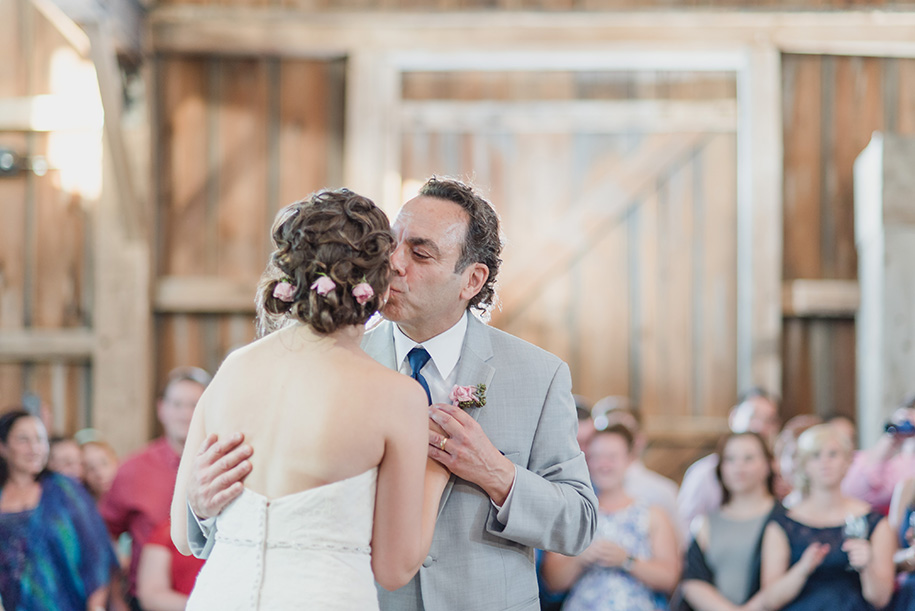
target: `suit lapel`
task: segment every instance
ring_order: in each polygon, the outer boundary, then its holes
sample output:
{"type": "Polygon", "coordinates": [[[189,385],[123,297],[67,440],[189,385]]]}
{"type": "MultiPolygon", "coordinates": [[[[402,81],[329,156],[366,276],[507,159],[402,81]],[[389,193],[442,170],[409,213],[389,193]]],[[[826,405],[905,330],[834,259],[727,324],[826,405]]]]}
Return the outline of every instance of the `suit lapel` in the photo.
{"type": "MultiPolygon", "coordinates": [[[[457,367],[456,384],[463,386],[475,386],[482,383],[489,387],[495,372],[494,367],[490,364],[493,354],[491,341],[488,327],[473,315],[471,314],[468,321],[468,325],[459,361],[457,367]]],[[[445,488],[440,503],[439,514],[440,514],[451,492],[456,477],[452,476],[445,488]]],[[[464,410],[477,421],[481,409],[492,409],[488,405],[482,408],[469,408],[464,410]]]]}
{"type": "Polygon", "coordinates": [[[396,362],[396,355],[394,347],[392,322],[384,321],[366,334],[363,339],[362,346],[363,350],[378,363],[383,365],[389,369],[398,370],[399,368],[396,362]]]}

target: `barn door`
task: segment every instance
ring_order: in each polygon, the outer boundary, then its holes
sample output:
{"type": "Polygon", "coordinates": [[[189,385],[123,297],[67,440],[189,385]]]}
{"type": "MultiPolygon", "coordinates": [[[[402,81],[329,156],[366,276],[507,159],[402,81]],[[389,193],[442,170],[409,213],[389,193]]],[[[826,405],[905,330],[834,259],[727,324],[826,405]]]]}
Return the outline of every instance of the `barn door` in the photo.
{"type": "MultiPolygon", "coordinates": [[[[611,394],[630,397],[642,410],[647,431],[654,439],[709,440],[725,428],[725,416],[739,388],[752,381],[777,387],[777,376],[765,378],[752,307],[759,316],[760,300],[773,301],[777,311],[779,295],[753,290],[760,263],[752,248],[764,233],[753,210],[752,172],[741,179],[738,160],[749,165],[751,154],[740,125],[746,122],[744,64],[730,56],[666,59],[648,58],[511,55],[391,57],[387,75],[374,64],[374,87],[390,95],[374,112],[385,124],[374,132],[376,152],[387,164],[377,179],[393,212],[431,174],[455,175],[476,183],[500,212],[507,243],[500,280],[501,307],[492,313],[492,324],[552,351],[570,363],[575,391],[595,399],[611,394]]],[[[370,127],[365,116],[353,117],[356,127],[370,127]]]]}

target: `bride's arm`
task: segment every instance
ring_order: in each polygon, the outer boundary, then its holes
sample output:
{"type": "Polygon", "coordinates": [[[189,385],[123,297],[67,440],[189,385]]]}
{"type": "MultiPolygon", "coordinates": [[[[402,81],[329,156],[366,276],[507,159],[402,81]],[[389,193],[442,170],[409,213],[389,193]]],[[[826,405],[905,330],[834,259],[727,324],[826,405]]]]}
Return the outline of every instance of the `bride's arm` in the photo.
{"type": "Polygon", "coordinates": [[[428,457],[426,465],[426,471],[424,489],[422,525],[422,548],[425,556],[430,548],[433,536],[441,498],[445,487],[450,477],[450,473],[442,464],[428,457]]]}
{"type": "Polygon", "coordinates": [[[434,490],[438,489],[438,498],[447,479],[427,458],[428,434],[428,408],[425,394],[419,385],[411,382],[401,387],[389,408],[391,412],[385,443],[384,455],[379,465],[372,539],[372,567],[375,579],[385,589],[394,590],[403,586],[415,575],[428,552],[438,506],[434,490]]]}

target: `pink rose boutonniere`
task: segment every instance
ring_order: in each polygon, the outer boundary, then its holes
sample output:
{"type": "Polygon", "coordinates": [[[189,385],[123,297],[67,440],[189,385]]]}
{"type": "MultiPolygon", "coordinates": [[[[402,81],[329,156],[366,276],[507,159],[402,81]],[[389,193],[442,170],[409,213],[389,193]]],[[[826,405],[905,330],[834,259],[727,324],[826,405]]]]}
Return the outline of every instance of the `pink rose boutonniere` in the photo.
{"type": "Polygon", "coordinates": [[[485,394],[486,388],[486,384],[478,384],[474,386],[465,386],[455,385],[450,394],[452,405],[462,408],[481,407],[486,404],[486,399],[485,394]]]}

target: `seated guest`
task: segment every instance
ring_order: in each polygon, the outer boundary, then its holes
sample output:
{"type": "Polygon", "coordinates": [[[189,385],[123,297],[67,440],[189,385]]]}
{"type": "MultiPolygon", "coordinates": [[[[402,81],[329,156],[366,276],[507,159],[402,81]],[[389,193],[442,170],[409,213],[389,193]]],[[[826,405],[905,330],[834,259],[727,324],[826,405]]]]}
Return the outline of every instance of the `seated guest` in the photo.
{"type": "Polygon", "coordinates": [[[648,442],[641,430],[641,414],[626,397],[616,396],[607,396],[598,401],[592,409],[596,428],[604,429],[617,423],[627,428],[634,438],[634,458],[626,472],[625,481],[625,490],[633,499],[660,507],[674,526],[679,544],[685,544],[688,530],[686,524],[680,523],[677,508],[678,485],[672,480],[647,468],[642,459],[648,442]]]}
{"type": "Polygon", "coordinates": [[[776,512],[766,528],[763,540],[761,578],[765,608],[770,609],[802,610],[861,611],[883,608],[889,603],[894,584],[893,554],[896,546],[894,536],[885,518],[873,511],[866,502],[843,495],[841,485],[851,460],[852,447],[846,436],[830,425],[818,425],[802,433],[798,440],[796,464],[796,488],[800,490],[801,500],[785,513],[776,512]]]}
{"type": "Polygon", "coordinates": [[[548,552],[543,564],[544,578],[552,590],[571,589],[563,607],[563,611],[642,610],[666,609],[668,596],[676,586],[680,570],[680,561],[674,528],[662,510],[634,500],[624,489],[625,473],[633,459],[634,439],[628,429],[620,425],[613,425],[602,431],[598,430],[588,447],[586,454],[591,475],[599,500],[598,526],[594,542],[577,558],[548,552]]]}
{"type": "Polygon", "coordinates": [[[46,432],[41,420],[17,408],[0,416],[0,599],[6,611],[46,611],[104,609],[107,603],[110,575],[118,567],[103,524],[92,500],[83,487],[72,479],[47,470],[49,447],[46,432]]]}
{"type": "Polygon", "coordinates": [[[49,455],[47,468],[52,471],[72,478],[78,481],[82,480],[83,475],[82,458],[81,450],[79,444],[73,439],[59,436],[55,436],[49,440],[49,455]]]}
{"type": "MultiPolygon", "coordinates": [[[[713,453],[694,462],[687,470],[681,483],[678,498],[678,508],[683,524],[690,525],[697,516],[708,513],[720,507],[722,493],[715,474],[717,466],[717,456],[713,453]]],[[[771,445],[779,429],[778,406],[774,397],[761,388],[753,388],[742,395],[737,404],[731,409],[728,419],[729,428],[733,432],[757,432],[771,445]]]]}
{"type": "Polygon", "coordinates": [[[845,494],[862,500],[868,503],[877,511],[884,515],[888,513],[893,491],[896,485],[904,480],[915,476],[915,393],[906,398],[895,411],[888,424],[887,431],[882,435],[873,448],[858,452],[855,457],[842,488],[845,494]]]}
{"type": "Polygon", "coordinates": [[[724,438],[717,453],[719,466],[716,472],[722,488],[723,503],[721,509],[697,518],[697,533],[687,553],[681,588],[683,597],[694,611],[731,611],[739,608],[763,611],[762,598],[758,594],[760,579],[760,550],[764,529],[773,512],[779,508],[773,489],[774,476],[772,456],[764,440],[757,433],[732,433],[724,438]]]}
{"type": "Polygon", "coordinates": [[[146,611],[184,611],[197,576],[206,560],[182,555],[171,541],[169,521],[165,521],[156,527],[143,549],[140,558],[137,577],[137,594],[141,607],[146,611]]]}
{"type": "Polygon", "coordinates": [[[897,583],[897,590],[891,608],[900,611],[915,609],[915,517],[915,478],[910,478],[896,485],[891,502],[888,519],[889,525],[898,538],[899,551],[894,555],[894,561],[898,572],[897,583]]]}
{"type": "Polygon", "coordinates": [[[812,427],[824,423],[819,416],[803,414],[791,418],[784,425],[774,442],[773,448],[775,475],[775,494],[785,507],[790,507],[800,501],[800,492],[794,489],[795,471],[795,459],[797,447],[797,439],[803,432],[812,427]]]}
{"type": "Polygon", "coordinates": [[[113,448],[104,441],[96,440],[87,442],[82,445],[83,459],[83,480],[87,488],[96,500],[100,500],[111,487],[119,467],[119,459],[113,448]]]}
{"type": "Polygon", "coordinates": [[[163,436],[153,441],[121,465],[110,488],[99,503],[99,511],[107,524],[112,537],[116,538],[126,531],[132,540],[130,569],[128,579],[128,596],[132,609],[140,608],[136,600],[136,575],[140,553],[155,526],[168,518],[181,455],[188,432],[192,415],[199,399],[210,380],[209,374],[201,369],[190,367],[180,367],[171,372],[160,400],[157,405],[157,414],[163,429],[163,436]]]}

